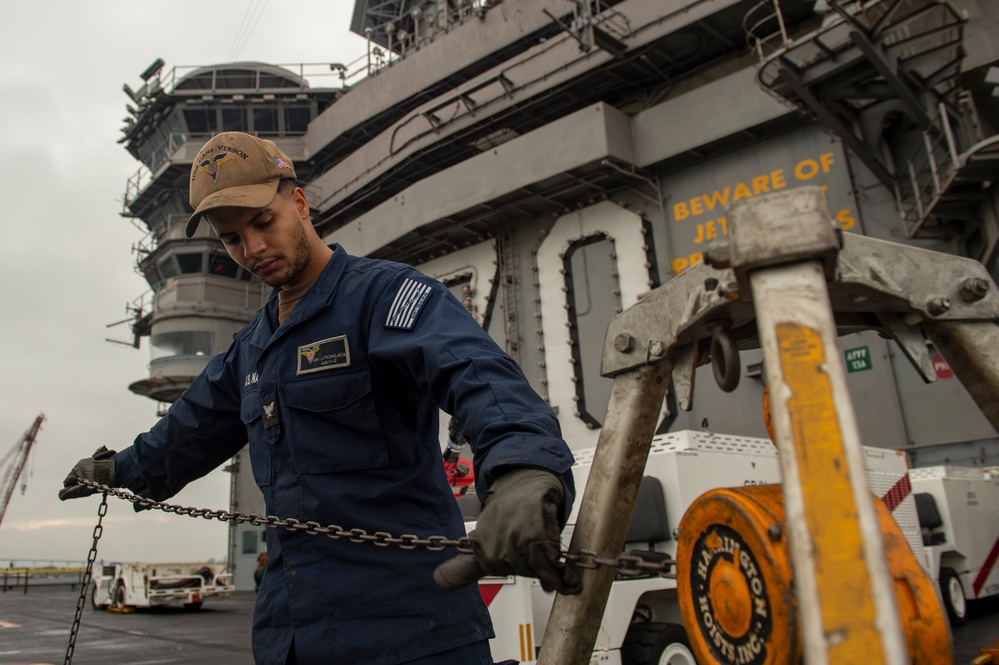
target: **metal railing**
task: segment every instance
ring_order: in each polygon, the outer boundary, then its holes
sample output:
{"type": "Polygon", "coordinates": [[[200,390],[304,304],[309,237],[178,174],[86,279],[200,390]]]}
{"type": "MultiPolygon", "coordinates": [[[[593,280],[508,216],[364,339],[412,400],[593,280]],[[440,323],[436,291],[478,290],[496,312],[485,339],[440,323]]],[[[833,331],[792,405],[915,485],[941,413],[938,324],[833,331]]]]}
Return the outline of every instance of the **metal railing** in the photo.
{"type": "Polygon", "coordinates": [[[85,568],[81,565],[69,567],[60,567],[49,565],[33,565],[0,569],[0,592],[6,593],[19,590],[26,595],[30,589],[40,590],[68,586],[72,590],[81,585],[85,568]]]}
{"type": "MultiPolygon", "coordinates": [[[[271,93],[292,92],[295,86],[267,87],[263,83],[276,67],[295,75],[300,81],[299,90],[338,87],[344,90],[359,80],[377,73],[381,69],[432,42],[440,36],[473,19],[479,19],[494,6],[501,4],[502,0],[464,0],[443,11],[423,11],[415,6],[406,17],[400,17],[366,29],[366,51],[347,63],[277,63],[254,71],[254,80],[249,86],[238,89],[271,93]],[[387,48],[379,47],[379,42],[387,43],[387,48]]],[[[134,94],[136,102],[161,94],[174,94],[180,83],[196,72],[213,75],[209,87],[190,91],[199,94],[233,93],[237,89],[222,85],[225,77],[217,75],[238,68],[239,62],[210,66],[178,65],[154,75],[134,94]]]]}
{"type": "Polygon", "coordinates": [[[790,38],[778,0],[762,0],[748,11],[743,20],[743,29],[747,37],[747,43],[757,55],[758,59],[761,63],[768,60],[780,51],[785,50],[790,42],[790,38]]]}
{"type": "Polygon", "coordinates": [[[935,206],[947,192],[963,163],[962,154],[975,142],[965,118],[944,103],[939,103],[936,117],[930,127],[923,134],[923,138],[915,153],[898,173],[896,195],[899,209],[908,237],[913,238],[933,214],[935,206]]]}
{"type": "Polygon", "coordinates": [[[755,51],[760,64],[759,82],[769,87],[779,79],[779,68],[771,65],[781,58],[788,58],[797,67],[803,69],[816,62],[835,57],[838,50],[853,45],[851,30],[858,29],[867,34],[871,40],[878,43],[905,68],[914,71],[943,97],[953,88],[953,80],[959,73],[964,16],[948,1],[933,2],[927,0],[921,5],[908,7],[898,0],[828,0],[828,12],[789,27],[781,0],[761,0],[748,11],[742,22],[748,45],[755,51]]]}
{"type": "Polygon", "coordinates": [[[132,245],[132,252],[135,257],[134,262],[134,268],[138,274],[144,275],[142,268],[146,259],[156,251],[162,239],[170,228],[184,220],[188,219],[190,215],[183,213],[173,213],[166,216],[165,221],[159,223],[152,229],[145,229],[142,237],[132,245]]]}

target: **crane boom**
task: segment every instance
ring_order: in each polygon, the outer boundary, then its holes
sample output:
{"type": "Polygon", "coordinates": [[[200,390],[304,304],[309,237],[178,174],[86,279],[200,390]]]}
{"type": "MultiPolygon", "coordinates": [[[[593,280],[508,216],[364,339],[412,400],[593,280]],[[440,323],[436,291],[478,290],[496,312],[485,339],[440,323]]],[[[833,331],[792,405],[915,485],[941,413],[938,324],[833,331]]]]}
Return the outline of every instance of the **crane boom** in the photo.
{"type": "Polygon", "coordinates": [[[45,417],[43,413],[37,416],[34,422],[14,447],[3,459],[11,459],[3,472],[3,477],[0,483],[0,524],[1,524],[15,487],[23,470],[42,423],[45,417]]]}

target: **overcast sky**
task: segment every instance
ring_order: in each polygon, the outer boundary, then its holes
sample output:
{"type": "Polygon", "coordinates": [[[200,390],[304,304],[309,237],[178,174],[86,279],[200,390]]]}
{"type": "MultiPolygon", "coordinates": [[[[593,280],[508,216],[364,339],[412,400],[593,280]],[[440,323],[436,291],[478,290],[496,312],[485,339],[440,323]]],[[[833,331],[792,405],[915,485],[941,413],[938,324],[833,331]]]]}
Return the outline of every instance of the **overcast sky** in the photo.
{"type": "MultiPolygon", "coordinates": [[[[0,370],[4,386],[0,409],[0,458],[12,448],[40,412],[47,416],[25,475],[26,493],[16,490],[0,529],[0,566],[12,560],[85,560],[100,500],[96,497],[61,503],[55,495],[73,464],[103,444],[119,451],[155,422],[155,402],[128,392],[127,385],[148,375],[149,350],[108,343],[105,337],[129,338],[128,326],[107,329],[107,324],[126,318],[125,306],[149,288],[134,271],[131,248],[144,234],[119,214],[126,181],[140,166],[118,143],[127,100],[121,84],[140,87],[139,73],[159,57],[171,68],[250,59],[277,64],[347,62],[364,53],[364,41],[347,30],[353,4],[348,0],[174,0],[167,4],[126,0],[6,2],[0,28],[0,181],[6,208],[0,216],[5,241],[0,256],[0,297],[5,313],[0,331],[0,370]]],[[[107,560],[146,561],[222,558],[226,555],[226,527],[221,523],[150,512],[135,514],[129,504],[112,498],[98,557],[107,560]]],[[[201,507],[228,508],[228,475],[218,470],[185,490],[172,501],[201,507]]]]}

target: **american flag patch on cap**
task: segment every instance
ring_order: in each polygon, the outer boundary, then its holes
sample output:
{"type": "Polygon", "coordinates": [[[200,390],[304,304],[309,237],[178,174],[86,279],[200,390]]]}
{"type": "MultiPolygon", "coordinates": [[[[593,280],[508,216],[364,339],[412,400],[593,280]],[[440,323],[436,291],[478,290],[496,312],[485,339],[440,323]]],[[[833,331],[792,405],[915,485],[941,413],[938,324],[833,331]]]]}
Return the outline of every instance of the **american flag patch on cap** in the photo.
{"type": "Polygon", "coordinates": [[[388,313],[385,325],[386,328],[391,328],[407,330],[411,329],[415,323],[421,309],[431,291],[431,287],[407,277],[399,289],[388,313]]]}

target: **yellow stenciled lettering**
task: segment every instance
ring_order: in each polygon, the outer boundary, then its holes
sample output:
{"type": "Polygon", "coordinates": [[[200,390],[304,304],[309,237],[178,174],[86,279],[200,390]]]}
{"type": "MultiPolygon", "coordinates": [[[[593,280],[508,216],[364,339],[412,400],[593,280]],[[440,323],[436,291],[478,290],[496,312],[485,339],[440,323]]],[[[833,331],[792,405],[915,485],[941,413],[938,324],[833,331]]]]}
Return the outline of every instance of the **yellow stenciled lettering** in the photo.
{"type": "Polygon", "coordinates": [[[704,195],[701,197],[704,203],[705,208],[709,211],[713,211],[716,206],[725,206],[728,202],[730,191],[730,187],[726,187],[722,190],[716,190],[709,195],[704,195]]]}
{"type": "Polygon", "coordinates": [[[819,159],[823,173],[829,173],[832,166],[834,162],[834,156],[832,152],[828,152],[820,155],[819,159]]]}
{"type": "Polygon", "coordinates": [[[710,220],[704,224],[706,231],[706,237],[709,239],[715,239],[717,236],[714,220],[710,220]]]}
{"type": "Polygon", "coordinates": [[[771,184],[773,191],[786,187],[786,182],[784,178],[784,174],[783,169],[778,169],[771,172],[771,184]]]}
{"type": "Polygon", "coordinates": [[[743,198],[748,198],[752,195],[749,189],[745,184],[740,182],[736,186],[734,192],[733,201],[739,200],[743,198]]]}
{"type": "Polygon", "coordinates": [[[840,224],[840,228],[844,230],[851,230],[856,224],[856,220],[853,215],[852,210],[848,209],[842,209],[836,213],[835,218],[840,224]]]}
{"type": "Polygon", "coordinates": [[[762,175],[752,179],[753,195],[769,192],[770,188],[769,184],[770,180],[770,175],[762,175]]]}
{"type": "Polygon", "coordinates": [[[713,240],[720,236],[727,235],[727,221],[725,217],[721,217],[716,220],[711,220],[697,225],[697,232],[694,240],[694,244],[700,244],[708,240],[713,240]]]}
{"type": "Polygon", "coordinates": [[[674,275],[678,274],[684,270],[703,261],[703,253],[696,252],[684,257],[678,257],[672,260],[672,266],[674,275]]]}
{"type": "Polygon", "coordinates": [[[809,180],[817,175],[819,171],[819,163],[812,159],[804,159],[795,166],[795,176],[800,180],[809,180]]]}
{"type": "Polygon", "coordinates": [[[674,204],[673,208],[675,221],[680,221],[688,217],[690,213],[689,212],[686,202],[679,202],[681,203],[674,204]]]}

